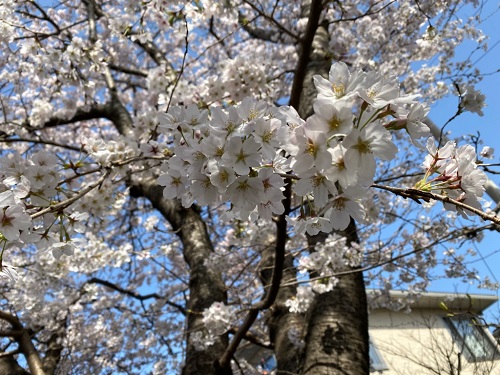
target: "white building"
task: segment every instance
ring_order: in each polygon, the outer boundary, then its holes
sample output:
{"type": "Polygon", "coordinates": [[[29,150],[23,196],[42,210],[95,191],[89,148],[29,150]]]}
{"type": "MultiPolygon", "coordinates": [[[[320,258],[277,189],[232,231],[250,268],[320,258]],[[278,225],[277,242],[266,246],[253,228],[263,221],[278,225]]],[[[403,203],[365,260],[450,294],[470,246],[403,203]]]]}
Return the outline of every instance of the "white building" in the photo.
{"type": "MultiPolygon", "coordinates": [[[[427,293],[412,304],[410,312],[389,310],[382,308],[371,311],[369,319],[369,333],[370,331],[372,372],[387,375],[441,374],[446,375],[479,375],[500,374],[500,359],[498,345],[489,331],[481,326],[482,321],[478,318],[486,308],[497,302],[497,297],[490,295],[461,295],[441,293],[427,293]]],[[[390,296],[395,299],[403,298],[406,293],[393,291],[390,296]]]]}
{"type": "MultiPolygon", "coordinates": [[[[371,374],[379,375],[500,375],[500,347],[488,330],[482,326],[479,318],[484,310],[498,301],[495,295],[462,295],[430,292],[421,296],[411,306],[411,310],[396,311],[385,308],[375,308],[370,312],[369,321],[371,374]]],[[[238,356],[248,362],[243,374],[272,374],[276,364],[272,352],[250,344],[243,347],[238,356]]],[[[406,292],[391,291],[391,301],[405,300],[406,292]]],[[[367,291],[371,299],[375,291],[367,291]]]]}

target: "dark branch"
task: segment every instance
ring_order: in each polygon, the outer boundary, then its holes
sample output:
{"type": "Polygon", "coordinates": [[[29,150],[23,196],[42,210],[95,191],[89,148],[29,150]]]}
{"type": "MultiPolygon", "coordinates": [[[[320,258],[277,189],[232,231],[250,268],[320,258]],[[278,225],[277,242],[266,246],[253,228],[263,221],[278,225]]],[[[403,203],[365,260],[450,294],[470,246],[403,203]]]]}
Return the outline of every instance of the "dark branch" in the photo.
{"type": "Polygon", "coordinates": [[[405,198],[409,198],[413,200],[419,204],[421,199],[427,202],[432,199],[453,205],[461,209],[474,213],[483,219],[494,222],[496,224],[500,224],[500,218],[494,214],[488,214],[479,209],[471,206],[458,200],[453,199],[447,196],[434,193],[411,188],[407,189],[403,188],[398,188],[374,184],[372,187],[388,191],[405,198]]]}
{"type": "Polygon", "coordinates": [[[165,303],[170,306],[175,308],[180,311],[184,315],[186,315],[186,311],[184,307],[175,303],[169,301],[160,295],[156,293],[151,293],[146,295],[142,295],[134,291],[128,290],[108,281],[97,278],[91,278],[87,283],[94,284],[99,284],[118,292],[134,298],[138,300],[143,301],[149,299],[165,300],[165,303]]]}
{"type": "Polygon", "coordinates": [[[289,105],[297,109],[299,108],[300,100],[302,92],[304,80],[306,75],[307,68],[310,61],[310,56],[312,49],[313,41],[319,24],[319,20],[322,10],[323,5],[321,0],[313,0],[311,4],[310,12],[305,34],[301,41],[300,46],[301,50],[296,69],[290,97],[289,105]]]}

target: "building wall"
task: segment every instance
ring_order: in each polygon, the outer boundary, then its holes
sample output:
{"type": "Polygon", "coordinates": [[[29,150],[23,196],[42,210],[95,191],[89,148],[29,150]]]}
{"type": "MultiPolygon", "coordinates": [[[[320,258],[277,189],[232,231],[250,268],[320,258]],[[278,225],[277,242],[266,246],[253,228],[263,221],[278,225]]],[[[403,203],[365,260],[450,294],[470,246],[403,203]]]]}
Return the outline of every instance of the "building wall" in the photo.
{"type": "MultiPolygon", "coordinates": [[[[484,361],[468,361],[460,352],[459,344],[455,344],[450,328],[444,320],[442,310],[415,310],[410,313],[392,311],[381,309],[370,312],[370,337],[389,369],[380,373],[384,375],[425,375],[429,374],[450,375],[500,375],[500,363],[499,359],[484,361]]],[[[491,335],[487,339],[492,339],[491,335]]]]}

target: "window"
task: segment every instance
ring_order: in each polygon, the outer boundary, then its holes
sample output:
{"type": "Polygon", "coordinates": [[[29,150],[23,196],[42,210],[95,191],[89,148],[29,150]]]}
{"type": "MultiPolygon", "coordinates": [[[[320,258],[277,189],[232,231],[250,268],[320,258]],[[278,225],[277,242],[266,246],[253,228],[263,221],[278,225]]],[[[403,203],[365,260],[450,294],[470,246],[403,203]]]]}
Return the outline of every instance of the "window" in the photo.
{"type": "Polygon", "coordinates": [[[277,367],[276,359],[274,354],[269,355],[269,356],[261,358],[259,368],[260,369],[262,374],[269,374],[271,371],[276,369],[277,367]]]}
{"type": "Polygon", "coordinates": [[[383,360],[383,359],[380,353],[371,339],[369,342],[369,348],[370,368],[370,372],[381,372],[385,370],[388,370],[388,367],[383,360]]]}
{"type": "Polygon", "coordinates": [[[448,317],[444,318],[446,322],[452,331],[452,335],[458,347],[469,362],[478,361],[491,360],[495,358],[498,354],[496,346],[490,338],[482,328],[474,323],[470,316],[465,315],[465,316],[448,317]]]}

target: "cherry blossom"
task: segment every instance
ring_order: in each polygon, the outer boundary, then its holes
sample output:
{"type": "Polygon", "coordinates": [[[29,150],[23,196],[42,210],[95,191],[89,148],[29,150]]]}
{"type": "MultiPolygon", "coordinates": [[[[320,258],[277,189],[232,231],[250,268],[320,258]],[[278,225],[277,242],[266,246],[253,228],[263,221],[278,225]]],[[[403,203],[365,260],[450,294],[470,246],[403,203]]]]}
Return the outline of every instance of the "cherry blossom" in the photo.
{"type": "Polygon", "coordinates": [[[314,294],[311,287],[305,286],[299,286],[297,289],[297,295],[292,299],[288,299],[285,303],[286,305],[292,313],[301,313],[307,311],[309,307],[313,300],[314,294]]]}
{"type": "Polygon", "coordinates": [[[19,240],[20,233],[21,231],[29,228],[31,224],[31,220],[30,216],[26,214],[23,208],[15,202],[14,194],[10,191],[6,191],[0,194],[0,233],[5,240],[12,241],[19,240]]]}
{"type": "MultiPolygon", "coordinates": [[[[485,97],[473,87],[481,77],[467,71],[473,61],[456,61],[455,49],[467,39],[486,49],[479,17],[462,17],[456,10],[470,8],[428,1],[387,3],[359,2],[280,2],[188,2],[168,1],[132,2],[65,1],[50,7],[43,2],[22,0],[0,4],[0,39],[3,43],[1,82],[0,226],[3,346],[12,348],[13,354],[0,360],[28,369],[37,355],[47,373],[186,373],[231,371],[231,361],[248,339],[275,352],[280,372],[284,366],[283,347],[299,362],[316,355],[313,331],[317,325],[337,323],[323,319],[313,307],[340,294],[352,310],[364,297],[364,284],[379,287],[378,300],[393,308],[387,292],[393,288],[409,289],[408,303],[430,285],[439,264],[451,275],[491,287],[487,277],[479,280],[466,261],[477,256],[464,248],[482,239],[484,226],[460,218],[472,218],[472,210],[485,219],[496,221],[484,199],[489,165],[477,160],[476,147],[445,139],[427,141],[428,156],[420,148],[429,135],[429,105],[459,87],[459,110],[483,115],[485,97]],[[22,331],[30,334],[33,350],[17,344],[22,331]],[[438,209],[428,195],[443,194],[446,211],[438,209]],[[359,296],[339,281],[357,277],[359,296]],[[454,251],[441,255],[434,244],[444,244],[454,251]],[[17,334],[9,334],[13,320],[17,334]]],[[[356,344],[338,355],[356,354],[353,369],[366,355],[356,344]]],[[[367,324],[361,321],[338,324],[353,327],[349,335],[367,324]]],[[[335,320],[355,316],[344,311],[337,312],[335,320]]],[[[327,317],[340,303],[321,310],[327,317]]],[[[367,340],[350,336],[345,339],[354,344],[367,340]]],[[[485,148],[480,158],[489,158],[494,151],[485,148]]],[[[324,357],[329,367],[339,356],[324,357]]],[[[303,362],[292,370],[301,374],[303,362]]]]}
{"type": "Polygon", "coordinates": [[[333,98],[335,99],[348,98],[357,95],[358,90],[360,87],[361,83],[365,78],[365,73],[361,71],[350,72],[347,66],[344,62],[340,62],[331,66],[329,74],[329,79],[327,80],[318,75],[314,76],[314,82],[318,91],[319,97],[333,98]]]}
{"type": "Polygon", "coordinates": [[[164,198],[173,198],[178,196],[182,196],[185,192],[186,187],[188,180],[185,176],[183,176],[179,170],[175,169],[171,169],[168,173],[162,174],[158,179],[158,184],[166,187],[163,191],[164,198]]]}
{"type": "Polygon", "coordinates": [[[250,168],[260,165],[262,157],[258,151],[259,147],[258,143],[252,138],[247,138],[245,141],[238,137],[232,137],[229,141],[224,153],[222,156],[221,161],[224,165],[233,169],[238,175],[248,175],[250,172],[250,168]]]}
{"type": "Polygon", "coordinates": [[[480,116],[484,116],[482,109],[485,105],[485,96],[474,88],[472,85],[467,85],[460,88],[460,101],[459,108],[464,111],[468,111],[476,113],[480,116]]]}
{"type": "Polygon", "coordinates": [[[493,157],[494,152],[494,148],[493,148],[489,146],[484,146],[480,153],[480,154],[483,158],[492,159],[493,157]]]}
{"type": "Polygon", "coordinates": [[[2,263],[1,266],[0,273],[0,277],[6,278],[7,279],[13,282],[17,281],[19,277],[15,267],[12,266],[4,263],[2,263]]]}
{"type": "Polygon", "coordinates": [[[390,133],[381,126],[376,124],[375,125],[366,127],[361,130],[357,129],[353,129],[345,138],[342,144],[346,149],[344,157],[345,164],[348,169],[357,170],[359,182],[363,182],[370,181],[373,177],[376,169],[375,160],[375,156],[385,160],[389,160],[393,158],[397,152],[397,148],[392,141],[390,133]]]}
{"type": "Polygon", "coordinates": [[[235,319],[234,310],[231,306],[227,306],[220,302],[216,302],[203,312],[203,321],[205,325],[211,334],[217,335],[221,335],[230,328],[232,323],[235,319]]]}

